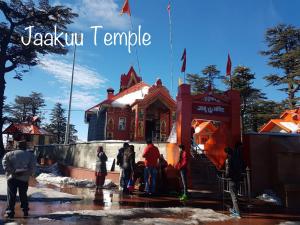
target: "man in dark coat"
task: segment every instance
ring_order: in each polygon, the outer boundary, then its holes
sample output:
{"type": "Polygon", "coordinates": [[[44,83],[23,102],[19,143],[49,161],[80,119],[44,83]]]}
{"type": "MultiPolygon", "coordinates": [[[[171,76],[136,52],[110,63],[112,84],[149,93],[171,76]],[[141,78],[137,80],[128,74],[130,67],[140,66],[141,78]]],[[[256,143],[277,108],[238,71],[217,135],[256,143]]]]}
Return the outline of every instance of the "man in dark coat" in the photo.
{"type": "Polygon", "coordinates": [[[123,190],[124,182],[124,173],[123,166],[124,158],[124,154],[125,148],[126,150],[129,146],[129,145],[126,141],[123,145],[123,147],[119,149],[117,157],[117,165],[118,165],[120,169],[119,182],[119,190],[123,190]]]}
{"type": "Polygon", "coordinates": [[[240,148],[241,144],[236,144],[235,148],[234,150],[228,147],[224,149],[227,154],[227,158],[225,162],[225,174],[227,178],[230,178],[229,184],[229,188],[232,201],[233,205],[233,208],[229,210],[231,214],[232,217],[240,218],[240,213],[238,205],[237,197],[237,193],[240,183],[242,179],[242,175],[244,168],[244,164],[240,148]]]}
{"type": "Polygon", "coordinates": [[[16,150],[11,151],[5,154],[2,161],[3,168],[6,173],[7,179],[7,205],[5,217],[8,218],[14,218],[14,211],[16,199],[16,194],[18,190],[21,203],[21,207],[23,211],[25,217],[27,217],[29,209],[28,204],[28,199],[27,195],[28,187],[28,183],[30,176],[34,175],[36,166],[36,159],[32,151],[27,151],[26,141],[20,141],[16,150]]]}
{"type": "Polygon", "coordinates": [[[124,153],[123,162],[123,172],[124,176],[123,185],[123,191],[124,193],[128,193],[129,192],[128,187],[129,180],[133,179],[134,172],[135,166],[135,156],[134,147],[135,146],[131,145],[129,147],[125,149],[124,153]]]}

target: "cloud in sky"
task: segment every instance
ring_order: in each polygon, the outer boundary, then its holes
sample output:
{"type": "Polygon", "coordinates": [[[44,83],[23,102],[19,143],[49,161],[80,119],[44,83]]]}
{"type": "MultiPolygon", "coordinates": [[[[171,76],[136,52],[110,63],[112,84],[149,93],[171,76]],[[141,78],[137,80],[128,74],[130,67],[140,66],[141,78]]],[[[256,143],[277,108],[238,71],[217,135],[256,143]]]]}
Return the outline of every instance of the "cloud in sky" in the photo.
{"type": "MultiPolygon", "coordinates": [[[[73,61],[69,62],[60,58],[59,59],[51,57],[43,57],[40,62],[39,67],[43,70],[54,76],[57,80],[59,82],[66,85],[70,84],[72,72],[72,62],[73,61]]],[[[106,83],[107,79],[102,76],[94,70],[86,66],[82,65],[75,64],[74,79],[74,85],[86,90],[95,89],[102,87],[106,83]]]]}
{"type": "MultiPolygon", "coordinates": [[[[77,90],[73,92],[72,99],[72,110],[86,110],[94,105],[99,103],[101,95],[97,96],[94,94],[84,91],[77,90]]],[[[66,110],[69,103],[69,92],[65,91],[64,91],[61,96],[51,97],[45,97],[46,100],[50,102],[55,103],[59,102],[64,105],[64,107],[66,110]]]]}
{"type": "Polygon", "coordinates": [[[99,25],[103,25],[105,28],[123,30],[130,28],[130,18],[126,15],[120,16],[120,12],[123,2],[119,5],[116,2],[116,0],[80,0],[72,2],[72,4],[67,3],[64,1],[58,0],[54,2],[57,5],[66,5],[74,10],[79,16],[75,21],[73,26],[81,30],[90,29],[90,26],[99,25]]]}

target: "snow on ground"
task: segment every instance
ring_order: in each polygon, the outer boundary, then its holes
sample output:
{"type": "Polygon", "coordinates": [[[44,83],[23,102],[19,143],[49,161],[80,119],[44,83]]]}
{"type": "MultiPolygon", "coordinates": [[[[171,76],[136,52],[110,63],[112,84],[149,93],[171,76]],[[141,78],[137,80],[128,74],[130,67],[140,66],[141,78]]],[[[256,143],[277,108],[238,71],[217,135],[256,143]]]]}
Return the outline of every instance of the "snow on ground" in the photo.
{"type": "Polygon", "coordinates": [[[278,197],[276,195],[272,190],[265,190],[263,194],[256,197],[256,198],[261,200],[267,202],[273,203],[277,205],[282,205],[281,199],[278,197]]]}
{"type": "Polygon", "coordinates": [[[286,222],[282,222],[278,225],[300,225],[300,221],[287,221],[286,222]]]}
{"type": "Polygon", "coordinates": [[[36,180],[41,183],[49,183],[59,185],[72,185],[80,187],[95,187],[95,183],[92,181],[84,179],[85,180],[76,180],[72,178],[68,177],[57,176],[57,175],[50,173],[41,173],[40,175],[36,177],[36,180]]]}
{"type": "Polygon", "coordinates": [[[211,209],[189,208],[176,208],[134,208],[130,209],[108,210],[88,210],[72,211],[56,212],[49,215],[48,214],[49,218],[56,219],[54,220],[65,219],[71,217],[85,217],[83,218],[92,217],[111,218],[116,220],[120,224],[154,224],[158,225],[171,224],[175,225],[184,224],[198,224],[202,222],[212,222],[225,221],[230,219],[230,217],[226,215],[216,212],[211,209]]]}
{"type": "MultiPolygon", "coordinates": [[[[41,183],[48,183],[60,186],[61,185],[72,185],[80,187],[92,188],[95,187],[95,183],[94,181],[86,180],[88,179],[80,180],[74,179],[70,177],[66,177],[58,176],[54,174],[50,173],[50,174],[45,173],[41,173],[37,178],[36,176],[36,180],[41,183]]],[[[109,189],[116,187],[116,183],[115,185],[111,180],[107,179],[106,179],[103,187],[109,189]]]]}
{"type": "MultiPolygon", "coordinates": [[[[56,190],[50,188],[38,187],[40,188],[33,187],[29,187],[28,192],[28,194],[29,200],[34,201],[66,201],[81,200],[81,197],[79,196],[74,195],[66,193],[60,192],[56,190]]],[[[0,197],[1,201],[6,199],[7,191],[7,186],[6,177],[2,175],[0,177],[0,197]]]]}

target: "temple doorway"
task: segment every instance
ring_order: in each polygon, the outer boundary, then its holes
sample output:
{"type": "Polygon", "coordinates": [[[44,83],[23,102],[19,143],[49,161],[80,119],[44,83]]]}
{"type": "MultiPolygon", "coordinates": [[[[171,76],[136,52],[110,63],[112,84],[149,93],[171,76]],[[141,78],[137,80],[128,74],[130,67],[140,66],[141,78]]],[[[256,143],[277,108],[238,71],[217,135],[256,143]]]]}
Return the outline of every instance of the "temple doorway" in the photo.
{"type": "Polygon", "coordinates": [[[151,139],[154,141],[165,141],[170,131],[170,109],[163,103],[158,99],[155,101],[147,107],[146,111],[145,134],[145,138],[147,139],[151,139]]]}

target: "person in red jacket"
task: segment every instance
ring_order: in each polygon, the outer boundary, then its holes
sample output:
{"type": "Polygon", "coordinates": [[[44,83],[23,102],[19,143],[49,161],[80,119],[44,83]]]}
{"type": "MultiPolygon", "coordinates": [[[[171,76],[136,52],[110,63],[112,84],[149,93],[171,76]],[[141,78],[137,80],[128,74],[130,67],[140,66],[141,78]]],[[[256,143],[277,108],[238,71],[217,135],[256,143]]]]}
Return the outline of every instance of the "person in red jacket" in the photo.
{"type": "Polygon", "coordinates": [[[147,146],[144,150],[142,157],[145,158],[145,167],[144,172],[145,186],[145,190],[146,194],[150,195],[154,193],[155,193],[156,183],[157,170],[158,160],[160,156],[160,155],[159,151],[157,147],[153,145],[152,140],[147,140],[147,146]]]}
{"type": "Polygon", "coordinates": [[[187,176],[188,158],[187,153],[185,149],[185,146],[181,144],[182,145],[179,145],[180,152],[179,161],[177,164],[177,169],[179,169],[181,177],[183,188],[183,194],[180,198],[180,200],[187,200],[187,193],[188,195],[187,186],[187,176]]]}

